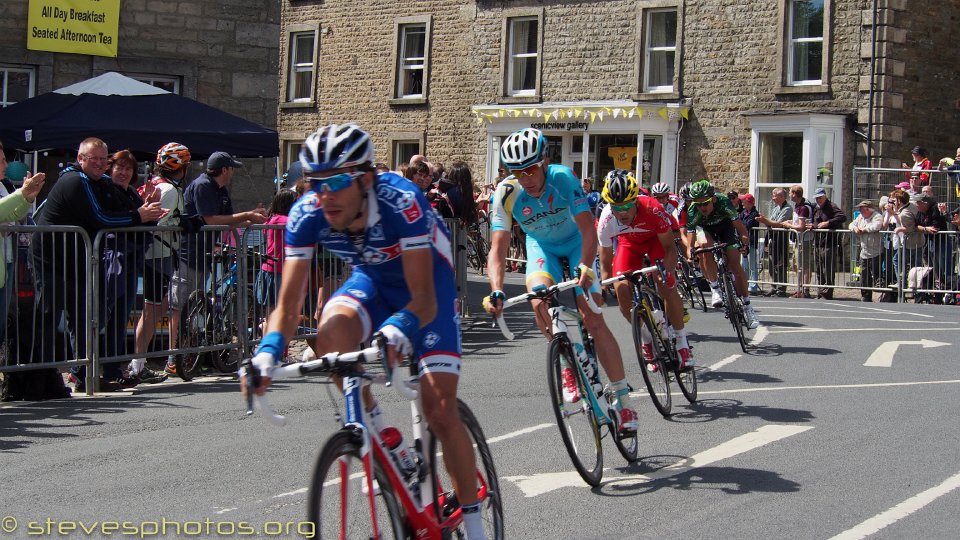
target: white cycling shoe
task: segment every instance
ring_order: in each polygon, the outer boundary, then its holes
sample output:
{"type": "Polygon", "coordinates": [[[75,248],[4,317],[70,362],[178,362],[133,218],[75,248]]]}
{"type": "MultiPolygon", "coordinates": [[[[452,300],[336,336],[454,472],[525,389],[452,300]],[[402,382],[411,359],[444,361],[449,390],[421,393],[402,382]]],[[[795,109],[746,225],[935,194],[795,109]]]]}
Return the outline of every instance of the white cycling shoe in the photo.
{"type": "Polygon", "coordinates": [[[751,304],[747,304],[743,306],[746,319],[747,325],[749,329],[755,329],[760,326],[760,322],[751,304]]]}
{"type": "Polygon", "coordinates": [[[720,308],[724,305],[724,301],[719,291],[715,289],[712,289],[711,298],[711,303],[712,307],[716,308],[720,308]]]}

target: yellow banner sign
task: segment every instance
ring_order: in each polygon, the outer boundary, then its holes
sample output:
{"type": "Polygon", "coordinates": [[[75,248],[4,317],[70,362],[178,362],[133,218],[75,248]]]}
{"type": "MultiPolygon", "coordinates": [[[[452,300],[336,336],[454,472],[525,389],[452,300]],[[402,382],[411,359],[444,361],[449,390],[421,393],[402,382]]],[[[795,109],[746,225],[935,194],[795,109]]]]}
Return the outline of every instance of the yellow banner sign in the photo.
{"type": "Polygon", "coordinates": [[[120,0],[29,0],[27,48],[33,50],[113,57],[117,57],[118,31],[120,0]]]}

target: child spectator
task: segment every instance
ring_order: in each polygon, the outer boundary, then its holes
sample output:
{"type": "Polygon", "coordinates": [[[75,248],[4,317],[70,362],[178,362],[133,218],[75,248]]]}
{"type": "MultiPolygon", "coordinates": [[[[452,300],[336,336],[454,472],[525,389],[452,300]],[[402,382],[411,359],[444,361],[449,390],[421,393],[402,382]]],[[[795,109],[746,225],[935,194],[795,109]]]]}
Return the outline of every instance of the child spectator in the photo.
{"type": "Polygon", "coordinates": [[[256,296],[258,304],[265,306],[265,312],[269,312],[276,303],[278,290],[281,280],[282,266],[284,254],[284,232],[289,212],[298,197],[296,191],[284,189],[279,191],[272,200],[268,213],[267,225],[284,226],[280,228],[268,228],[265,232],[267,243],[267,253],[268,258],[262,264],[256,280],[256,296]]]}

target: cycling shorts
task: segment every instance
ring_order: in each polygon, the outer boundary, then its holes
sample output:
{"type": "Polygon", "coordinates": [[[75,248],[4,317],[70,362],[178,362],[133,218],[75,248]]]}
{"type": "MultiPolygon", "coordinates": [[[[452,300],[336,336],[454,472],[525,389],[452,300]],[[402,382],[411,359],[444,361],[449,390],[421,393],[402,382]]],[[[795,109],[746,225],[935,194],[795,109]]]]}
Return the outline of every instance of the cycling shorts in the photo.
{"type": "MultiPolygon", "coordinates": [[[[526,281],[528,285],[534,276],[548,277],[554,283],[559,283],[563,281],[563,271],[560,259],[566,257],[569,262],[569,275],[575,275],[574,270],[580,263],[582,248],[582,239],[578,236],[563,246],[554,246],[544,247],[529,235],[527,235],[526,244],[527,252],[526,281]]],[[[591,283],[590,292],[600,294],[599,276],[591,283]]],[[[582,290],[577,286],[576,291],[578,295],[582,294],[582,290]]],[[[588,265],[592,267],[592,261],[588,261],[588,265]]]]}
{"type": "MultiPolygon", "coordinates": [[[[419,331],[411,341],[414,346],[414,356],[419,359],[419,373],[449,373],[459,376],[461,367],[461,351],[459,305],[451,272],[434,273],[437,299],[437,316],[419,331]]],[[[386,319],[406,305],[409,300],[409,293],[392,288],[377,286],[369,276],[355,268],[350,277],[332,296],[324,307],[324,314],[334,306],[346,306],[358,313],[362,324],[363,340],[369,339],[374,330],[378,329],[386,319]]]]}
{"type": "Polygon", "coordinates": [[[740,245],[740,237],[732,222],[727,221],[717,225],[711,226],[701,226],[706,234],[708,239],[712,238],[716,243],[728,243],[727,250],[732,250],[739,249],[740,245]]]}
{"type": "Polygon", "coordinates": [[[143,293],[144,303],[149,304],[158,305],[162,303],[166,298],[171,280],[172,268],[169,257],[164,259],[148,259],[144,266],[143,279],[143,293]]]}
{"type": "Polygon", "coordinates": [[[658,236],[654,236],[640,243],[621,243],[615,253],[613,263],[613,275],[618,275],[622,274],[645,267],[644,258],[645,255],[649,256],[649,264],[655,264],[657,260],[665,258],[665,252],[658,236]]]}

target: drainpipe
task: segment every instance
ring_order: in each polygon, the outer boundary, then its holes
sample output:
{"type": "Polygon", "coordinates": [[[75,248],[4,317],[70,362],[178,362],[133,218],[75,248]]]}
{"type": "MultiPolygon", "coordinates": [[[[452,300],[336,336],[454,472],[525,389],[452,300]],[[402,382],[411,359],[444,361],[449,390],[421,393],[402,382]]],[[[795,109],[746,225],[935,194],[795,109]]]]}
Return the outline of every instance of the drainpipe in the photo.
{"type": "Polygon", "coordinates": [[[872,12],[871,43],[872,49],[870,67],[870,86],[868,104],[867,153],[868,167],[872,167],[873,147],[873,127],[875,89],[877,41],[878,1],[879,0],[872,0],[872,12]]]}

